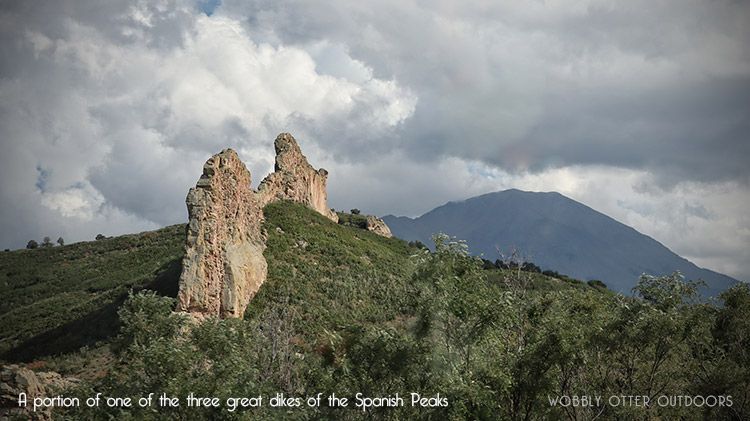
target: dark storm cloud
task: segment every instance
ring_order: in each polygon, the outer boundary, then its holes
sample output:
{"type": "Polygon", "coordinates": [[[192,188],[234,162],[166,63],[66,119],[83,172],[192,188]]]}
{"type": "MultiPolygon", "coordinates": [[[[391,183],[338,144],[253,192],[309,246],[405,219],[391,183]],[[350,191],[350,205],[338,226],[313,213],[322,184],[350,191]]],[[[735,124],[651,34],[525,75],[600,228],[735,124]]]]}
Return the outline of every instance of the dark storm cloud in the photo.
{"type": "MultiPolygon", "coordinates": [[[[647,170],[659,176],[665,186],[684,179],[704,181],[749,180],[750,171],[745,163],[749,153],[750,119],[750,9],[747,2],[516,2],[439,2],[385,1],[374,5],[357,2],[224,2],[220,12],[245,18],[248,29],[257,37],[285,44],[308,45],[311,40],[324,39],[346,44],[352,56],[366,62],[378,74],[391,75],[414,90],[420,100],[412,118],[407,121],[398,141],[391,139],[390,146],[402,146],[416,159],[436,159],[445,155],[477,159],[512,171],[535,170],[579,164],[600,164],[647,170]]],[[[331,141],[328,146],[337,153],[346,152],[347,145],[331,141]]],[[[361,157],[353,148],[348,158],[356,160],[361,157]]]]}
{"type": "MultiPolygon", "coordinates": [[[[519,143],[528,155],[540,157],[532,165],[533,169],[541,169],[546,165],[563,165],[569,163],[600,164],[633,168],[644,168],[660,176],[667,186],[684,180],[713,181],[737,180],[747,183],[750,172],[746,161],[750,154],[750,79],[740,78],[708,81],[687,86],[671,87],[641,91],[615,90],[577,95],[577,101],[570,101],[568,96],[549,101],[539,121],[519,143]],[[557,161],[546,161],[544,157],[554,157],[557,161]]],[[[515,165],[501,157],[495,163],[507,167],[515,165]]]]}

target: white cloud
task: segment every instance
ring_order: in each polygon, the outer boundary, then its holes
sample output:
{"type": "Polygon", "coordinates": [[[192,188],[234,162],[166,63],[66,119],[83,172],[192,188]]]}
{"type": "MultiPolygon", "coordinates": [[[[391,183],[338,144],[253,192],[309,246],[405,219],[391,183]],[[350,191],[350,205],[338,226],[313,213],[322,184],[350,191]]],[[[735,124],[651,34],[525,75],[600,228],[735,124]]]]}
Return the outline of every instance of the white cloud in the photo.
{"type": "Polygon", "coordinates": [[[103,201],[100,195],[96,191],[89,188],[79,187],[72,187],[67,189],[55,192],[42,194],[41,204],[52,210],[57,211],[65,218],[77,218],[86,221],[91,220],[103,201]]]}
{"type": "Polygon", "coordinates": [[[3,140],[1,175],[4,245],[19,247],[29,238],[65,230],[68,241],[89,238],[96,232],[120,233],[183,221],[186,215],[184,200],[188,187],[194,184],[207,157],[228,146],[238,149],[253,171],[256,184],[270,168],[273,155],[272,140],[279,131],[325,134],[329,127],[354,119],[364,132],[383,133],[402,123],[413,112],[417,97],[395,81],[375,78],[365,65],[341,53],[337,60],[361,71],[359,79],[320,73],[310,53],[294,46],[274,46],[253,41],[238,20],[227,17],[208,17],[193,9],[190,13],[143,1],[128,8],[114,20],[121,23],[118,33],[129,36],[127,43],[107,32],[112,30],[72,16],[60,16],[62,31],[48,34],[46,26],[19,27],[12,41],[25,72],[0,80],[0,134],[3,140]],[[181,28],[181,40],[171,46],[153,42],[167,24],[181,28]],[[16,224],[20,215],[42,223],[16,224]]]}
{"type": "Polygon", "coordinates": [[[273,164],[272,140],[281,130],[293,132],[314,165],[328,168],[332,206],[357,207],[369,212],[417,215],[445,202],[507,188],[547,191],[557,190],[642,231],[699,264],[740,277],[750,278],[747,156],[750,62],[747,27],[748,5],[740,2],[663,1],[431,2],[396,0],[377,2],[330,2],[226,1],[208,18],[191,2],[178,0],[102,2],[62,0],[44,3],[25,2],[0,10],[0,51],[7,59],[0,63],[0,221],[3,247],[19,247],[31,238],[62,235],[69,241],[153,228],[185,219],[184,197],[209,155],[225,147],[235,147],[251,169],[256,184],[273,164]]]}

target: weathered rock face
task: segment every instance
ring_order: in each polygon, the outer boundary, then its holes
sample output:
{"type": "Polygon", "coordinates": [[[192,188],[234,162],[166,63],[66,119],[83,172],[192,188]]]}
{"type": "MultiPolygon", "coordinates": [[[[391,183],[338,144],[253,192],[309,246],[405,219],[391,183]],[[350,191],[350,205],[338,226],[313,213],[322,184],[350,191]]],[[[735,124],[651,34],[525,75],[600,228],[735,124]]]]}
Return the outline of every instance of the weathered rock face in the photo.
{"type": "Polygon", "coordinates": [[[242,317],[249,301],[266,279],[267,265],[264,257],[265,241],[261,229],[263,217],[261,204],[251,188],[251,174],[233,150],[227,149],[209,159],[204,166],[202,175],[194,188],[190,189],[186,200],[189,214],[189,220],[185,254],[178,295],[178,309],[187,312],[224,317],[242,317]]]}
{"type": "Polygon", "coordinates": [[[37,397],[50,397],[60,392],[64,389],[73,386],[78,383],[78,379],[72,378],[64,378],[57,372],[36,372],[14,364],[0,367],[0,420],[11,419],[46,420],[52,419],[51,409],[38,410],[33,412],[33,400],[37,397]],[[26,407],[19,407],[18,398],[21,393],[25,393],[28,403],[26,407]]]}
{"type": "Polygon", "coordinates": [[[326,185],[328,172],[324,169],[317,170],[309,164],[293,136],[288,133],[281,133],[274,142],[276,152],[275,171],[267,176],[261,183],[258,190],[261,197],[261,201],[264,205],[277,200],[289,200],[305,204],[333,221],[338,223],[338,216],[327,206],[327,194],[326,185]]]}
{"type": "Polygon", "coordinates": [[[366,229],[369,231],[387,238],[391,238],[393,236],[389,228],[383,220],[374,216],[368,215],[366,221],[366,229]]]}
{"type": "Polygon", "coordinates": [[[189,222],[183,267],[179,283],[178,310],[201,316],[242,317],[247,305],[266,279],[267,264],[263,254],[265,247],[265,236],[261,229],[263,218],[262,208],[267,204],[279,200],[289,200],[305,204],[334,221],[338,221],[338,216],[328,208],[326,187],[327,173],[324,169],[316,170],[307,162],[294,138],[289,133],[282,133],[275,140],[276,158],[275,171],[263,180],[257,193],[251,189],[251,174],[233,150],[227,149],[209,159],[204,166],[202,175],[194,188],[190,189],[186,201],[189,214],[189,222]]]}
{"type": "Polygon", "coordinates": [[[27,397],[27,402],[33,402],[34,398],[45,396],[44,387],[33,371],[15,365],[11,365],[0,368],[0,418],[9,419],[20,419],[47,420],[51,419],[51,411],[41,411],[37,414],[28,407],[19,407],[18,402],[20,393],[25,393],[27,397]]]}

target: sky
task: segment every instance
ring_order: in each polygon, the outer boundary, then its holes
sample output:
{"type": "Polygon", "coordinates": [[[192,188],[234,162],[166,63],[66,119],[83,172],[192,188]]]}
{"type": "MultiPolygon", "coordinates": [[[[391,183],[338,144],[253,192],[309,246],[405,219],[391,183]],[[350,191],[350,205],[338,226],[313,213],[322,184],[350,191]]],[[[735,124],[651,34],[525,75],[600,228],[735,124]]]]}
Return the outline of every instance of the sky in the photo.
{"type": "Polygon", "coordinates": [[[279,132],[292,132],[312,164],[329,170],[329,205],[338,209],[358,208],[369,214],[418,216],[443,203],[510,188],[537,191],[558,191],[645,233],[697,264],[748,281],[750,275],[750,2],[726,0],[534,1],[234,1],[230,0],[172,1],[25,0],[0,2],[0,248],[23,248],[28,240],[62,236],[68,243],[108,235],[138,232],[186,221],[185,195],[195,183],[207,158],[227,147],[235,148],[251,170],[254,186],[273,169],[273,140],[279,132]]]}

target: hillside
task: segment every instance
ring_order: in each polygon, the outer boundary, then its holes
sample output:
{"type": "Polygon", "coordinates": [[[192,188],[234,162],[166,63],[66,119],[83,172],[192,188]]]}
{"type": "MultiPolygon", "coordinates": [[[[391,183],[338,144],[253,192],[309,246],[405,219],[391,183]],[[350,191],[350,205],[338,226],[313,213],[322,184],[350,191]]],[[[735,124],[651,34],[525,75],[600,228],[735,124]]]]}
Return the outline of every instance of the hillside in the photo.
{"type": "Polygon", "coordinates": [[[407,240],[418,240],[429,245],[432,233],[443,232],[467,241],[471,252],[493,261],[499,257],[498,249],[507,254],[513,248],[539,266],[585,280],[596,279],[602,280],[613,290],[629,294],[642,273],[664,276],[678,270],[688,279],[705,281],[709,287],[702,290],[704,295],[715,296],[738,281],[725,275],[701,268],[674,253],[657,241],[609,217],[558,193],[536,193],[512,189],[471,198],[460,202],[450,202],[416,218],[388,216],[383,218],[397,237],[407,240]]]}
{"type": "Polygon", "coordinates": [[[0,253],[0,296],[4,297],[0,304],[0,358],[7,360],[29,360],[37,356],[49,353],[73,351],[114,334],[117,320],[116,309],[127,298],[128,291],[146,288],[171,296],[176,295],[185,231],[185,225],[174,225],[156,231],[72,244],[61,247],[20,250],[0,253]]]}
{"type": "MultiPolygon", "coordinates": [[[[35,370],[53,370],[85,380],[68,395],[86,397],[96,390],[108,396],[141,396],[145,390],[185,398],[190,392],[225,400],[240,396],[309,396],[318,393],[353,398],[358,392],[370,397],[400,395],[408,402],[400,407],[343,408],[263,407],[230,412],[225,407],[150,409],[73,409],[59,413],[71,419],[427,419],[560,419],[565,412],[546,403],[546,395],[560,392],[556,385],[568,383],[570,393],[597,385],[601,393],[635,393],[655,386],[677,391],[726,387],[726,393],[738,394],[747,383],[721,380],[707,385],[689,369],[696,362],[692,344],[732,350],[730,356],[716,361],[716,373],[741,372],[745,348],[726,332],[742,332],[748,292],[737,288],[722,309],[687,304],[692,290],[673,279],[647,280],[648,300],[618,298],[609,291],[573,280],[560,280],[529,272],[482,267],[482,261],[469,257],[461,244],[441,240],[434,254],[359,228],[338,224],[299,203],[277,202],[264,207],[268,277],[248,306],[244,319],[209,318],[197,324],[186,313],[173,312],[185,226],[177,225],[157,231],[61,247],[4,253],[0,261],[6,284],[0,327],[5,351],[3,358],[31,362],[35,370]],[[409,392],[446,398],[449,406],[415,407],[408,404],[409,392]],[[127,295],[127,290],[155,286],[160,292],[127,295]],[[654,349],[661,349],[656,367],[652,358],[654,349]],[[599,373],[620,373],[599,378],[599,373]],[[626,391],[620,385],[633,383],[626,391]]],[[[633,418],[639,409],[607,408],[608,417],[633,418]]],[[[658,413],[669,418],[691,415],[689,409],[665,408],[658,413]]],[[[584,407],[578,415],[593,415],[584,407]]]]}
{"type": "MultiPolygon", "coordinates": [[[[150,289],[171,297],[176,296],[186,227],[180,224],[149,232],[49,248],[0,252],[0,296],[0,354],[4,360],[30,360],[38,356],[75,351],[80,347],[113,336],[117,327],[117,309],[131,290],[150,289]]],[[[364,231],[329,223],[303,206],[288,203],[284,206],[270,205],[268,209],[269,247],[266,252],[269,262],[269,290],[294,288],[303,302],[321,302],[321,291],[333,290],[338,294],[346,293],[342,285],[362,291],[357,282],[343,282],[341,278],[378,281],[371,284],[383,294],[396,284],[393,279],[404,279],[409,269],[409,249],[403,241],[383,238],[364,231]],[[281,235],[276,227],[285,230],[281,235]]],[[[267,293],[259,293],[256,302],[262,303],[267,293]]]]}
{"type": "Polygon", "coordinates": [[[269,265],[268,279],[251,302],[245,315],[249,320],[274,311],[296,315],[300,325],[294,327],[297,333],[312,341],[325,339],[320,335],[326,330],[333,331],[347,324],[379,324],[392,322],[413,313],[414,286],[409,279],[415,267],[409,256],[417,251],[398,239],[381,237],[365,230],[339,225],[301,205],[288,202],[269,204],[264,210],[267,219],[264,225],[268,238],[265,255],[269,265]]]}
{"type": "MultiPolygon", "coordinates": [[[[180,224],[153,231],[57,247],[0,252],[0,293],[4,298],[0,305],[0,356],[6,361],[27,361],[51,355],[76,351],[79,347],[110,338],[117,332],[117,310],[131,290],[149,289],[170,297],[176,296],[186,226],[180,224]]],[[[249,316],[282,300],[287,310],[310,315],[308,322],[315,324],[313,332],[350,320],[380,322],[395,317],[400,310],[409,307],[410,285],[409,278],[414,266],[410,256],[418,251],[401,240],[384,238],[361,229],[332,223],[304,206],[286,202],[265,207],[268,247],[265,253],[269,263],[269,278],[248,309],[249,316]]],[[[571,285],[535,274],[534,285],[542,289],[566,288],[571,285]]],[[[346,221],[352,215],[342,214],[346,221]]]]}

